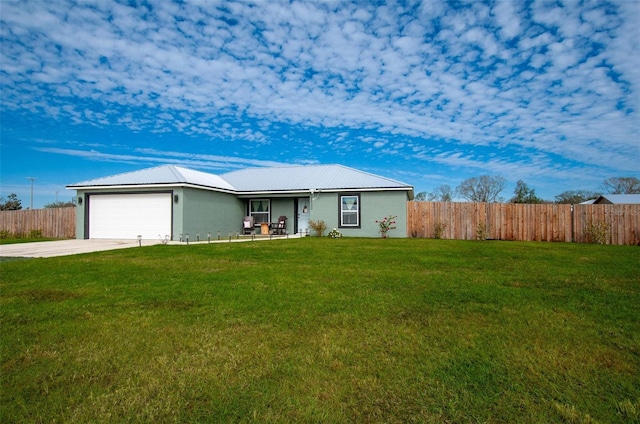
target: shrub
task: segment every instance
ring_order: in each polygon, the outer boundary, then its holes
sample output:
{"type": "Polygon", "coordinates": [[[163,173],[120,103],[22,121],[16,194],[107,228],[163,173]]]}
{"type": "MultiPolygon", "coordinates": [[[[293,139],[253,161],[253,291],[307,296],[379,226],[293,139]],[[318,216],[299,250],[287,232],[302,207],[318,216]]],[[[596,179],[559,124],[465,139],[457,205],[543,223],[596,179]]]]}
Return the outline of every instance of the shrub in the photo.
{"type": "Polygon", "coordinates": [[[447,227],[447,223],[443,221],[442,222],[438,222],[434,223],[434,238],[437,239],[441,239],[443,234],[447,227]]]}
{"type": "Polygon", "coordinates": [[[608,226],[604,221],[599,221],[594,223],[588,223],[586,227],[586,235],[588,243],[597,244],[605,244],[607,240],[608,230],[608,226]]]}
{"type": "Polygon", "coordinates": [[[396,229],[397,228],[393,225],[396,224],[395,218],[397,218],[397,216],[393,216],[389,215],[391,216],[385,217],[381,220],[377,220],[374,222],[378,223],[379,227],[379,231],[381,234],[382,238],[387,238],[388,236],[387,235],[388,231],[396,229]]]}
{"type": "Polygon", "coordinates": [[[323,234],[327,227],[326,223],[322,220],[315,221],[311,220],[309,222],[309,227],[314,231],[316,236],[321,238],[323,234]]]}
{"type": "Polygon", "coordinates": [[[340,231],[335,228],[332,228],[334,229],[330,231],[327,236],[333,238],[342,238],[343,236],[343,235],[340,231]]]}
{"type": "Polygon", "coordinates": [[[489,236],[488,231],[487,224],[482,222],[477,225],[476,232],[477,230],[477,232],[476,236],[477,240],[487,240],[488,236],[489,236]]]}

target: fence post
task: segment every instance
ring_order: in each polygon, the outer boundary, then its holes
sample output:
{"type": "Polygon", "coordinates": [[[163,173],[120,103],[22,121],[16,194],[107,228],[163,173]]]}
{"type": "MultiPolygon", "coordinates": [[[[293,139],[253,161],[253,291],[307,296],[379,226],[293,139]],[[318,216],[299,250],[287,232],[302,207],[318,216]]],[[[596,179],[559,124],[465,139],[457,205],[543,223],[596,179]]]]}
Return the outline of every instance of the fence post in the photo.
{"type": "Polygon", "coordinates": [[[575,241],[575,218],[574,213],[575,215],[575,209],[574,204],[571,204],[571,209],[570,207],[571,213],[571,242],[574,243],[575,241]]]}

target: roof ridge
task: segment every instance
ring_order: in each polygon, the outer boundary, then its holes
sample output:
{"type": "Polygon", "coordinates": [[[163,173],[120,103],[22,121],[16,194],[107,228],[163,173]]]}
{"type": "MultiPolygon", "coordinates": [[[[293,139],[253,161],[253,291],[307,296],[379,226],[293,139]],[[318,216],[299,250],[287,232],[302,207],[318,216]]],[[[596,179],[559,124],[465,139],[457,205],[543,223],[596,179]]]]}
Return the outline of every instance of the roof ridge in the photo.
{"type": "MultiPolygon", "coordinates": [[[[171,173],[181,182],[186,182],[186,179],[184,175],[178,170],[178,166],[174,165],[166,164],[167,165],[162,165],[159,167],[165,167],[170,170],[171,173]]],[[[188,168],[184,168],[182,169],[186,169],[188,168]]]]}

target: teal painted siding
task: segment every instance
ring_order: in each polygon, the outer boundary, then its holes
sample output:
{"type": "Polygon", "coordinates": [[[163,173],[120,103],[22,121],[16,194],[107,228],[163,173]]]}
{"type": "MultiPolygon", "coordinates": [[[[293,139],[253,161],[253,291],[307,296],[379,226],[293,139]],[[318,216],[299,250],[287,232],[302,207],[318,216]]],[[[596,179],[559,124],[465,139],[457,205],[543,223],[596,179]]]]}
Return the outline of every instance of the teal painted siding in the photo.
{"type": "MultiPolygon", "coordinates": [[[[221,237],[228,237],[229,232],[234,235],[242,231],[242,219],[247,214],[249,197],[238,198],[237,195],[194,188],[175,187],[155,190],[143,190],[148,192],[172,190],[173,194],[178,196],[178,202],[172,202],[172,240],[179,240],[180,236],[189,234],[192,241],[196,241],[196,233],[200,232],[200,239],[205,240],[209,231],[215,239],[220,231],[221,237]]],[[[329,230],[337,227],[345,236],[364,237],[380,237],[379,228],[375,221],[390,215],[396,215],[396,229],[389,232],[388,237],[407,237],[406,229],[407,225],[406,206],[408,200],[407,191],[389,191],[359,192],[348,192],[360,195],[360,228],[339,228],[339,192],[325,192],[315,193],[309,201],[311,220],[324,220],[329,230]]],[[[298,198],[284,197],[267,197],[261,196],[253,199],[271,199],[271,222],[275,222],[281,215],[287,216],[287,232],[293,235],[295,228],[295,206],[298,198]]],[[[141,192],[141,190],[125,190],[93,189],[89,191],[79,189],[76,196],[84,198],[82,204],[77,204],[76,223],[76,234],[78,239],[85,238],[86,218],[86,195],[98,193],[112,193],[141,192]]]]}
{"type": "Polygon", "coordinates": [[[380,237],[379,226],[375,221],[391,215],[397,216],[395,225],[396,229],[388,232],[388,237],[407,237],[406,227],[407,229],[406,204],[408,197],[406,191],[394,191],[360,192],[354,191],[347,194],[360,194],[360,228],[339,228],[339,216],[340,212],[339,193],[316,193],[312,202],[311,215],[310,219],[315,221],[322,220],[327,224],[327,232],[334,228],[338,229],[346,236],[369,237],[380,237]]]}
{"type": "Polygon", "coordinates": [[[216,237],[219,231],[222,237],[227,237],[230,232],[234,235],[242,230],[242,220],[245,215],[245,203],[234,195],[225,193],[189,188],[182,188],[181,192],[183,201],[179,203],[180,207],[174,211],[174,221],[180,225],[174,225],[174,234],[178,239],[180,234],[190,234],[190,240],[196,240],[196,233],[200,233],[200,240],[206,239],[208,231],[212,233],[212,237],[216,237]]]}
{"type": "Polygon", "coordinates": [[[295,220],[294,211],[294,199],[288,198],[275,198],[271,200],[271,222],[276,222],[280,216],[287,216],[287,232],[291,235],[294,231],[295,220]]]}
{"type": "Polygon", "coordinates": [[[76,194],[77,199],[83,198],[81,204],[78,200],[76,203],[76,239],[85,239],[85,224],[84,226],[85,218],[85,202],[84,191],[78,190],[76,194]]]}
{"type": "MultiPolygon", "coordinates": [[[[247,197],[243,196],[240,200],[243,206],[243,214],[241,220],[245,213],[248,214],[249,204],[251,200],[270,200],[270,222],[276,222],[279,216],[287,216],[287,231],[289,234],[293,234],[295,226],[295,199],[287,197],[273,197],[265,196],[247,197]]],[[[260,230],[257,226],[257,230],[256,234],[260,234],[260,230]]]]}

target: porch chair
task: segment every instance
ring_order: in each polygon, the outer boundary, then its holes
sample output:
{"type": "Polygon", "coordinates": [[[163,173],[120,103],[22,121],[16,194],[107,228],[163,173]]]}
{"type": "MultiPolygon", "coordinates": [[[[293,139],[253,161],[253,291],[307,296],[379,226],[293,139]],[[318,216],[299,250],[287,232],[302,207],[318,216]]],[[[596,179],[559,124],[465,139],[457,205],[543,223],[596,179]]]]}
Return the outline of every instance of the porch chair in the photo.
{"type": "Polygon", "coordinates": [[[243,235],[248,234],[255,234],[255,226],[254,228],[255,221],[253,216],[244,216],[242,227],[243,235]]]}
{"type": "Polygon", "coordinates": [[[286,225],[287,217],[285,216],[280,216],[277,222],[272,224],[273,234],[282,235],[286,234],[286,230],[287,226],[286,225]]]}

